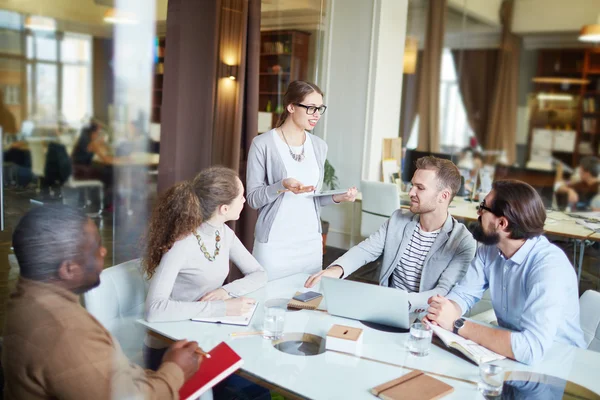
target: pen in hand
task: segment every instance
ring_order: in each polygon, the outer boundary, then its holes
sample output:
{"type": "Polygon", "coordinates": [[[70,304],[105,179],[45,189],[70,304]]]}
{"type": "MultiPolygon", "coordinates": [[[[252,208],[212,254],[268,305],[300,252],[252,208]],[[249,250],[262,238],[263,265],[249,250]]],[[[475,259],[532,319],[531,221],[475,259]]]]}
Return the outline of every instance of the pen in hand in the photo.
{"type": "Polygon", "coordinates": [[[198,348],[195,351],[195,353],[201,355],[203,357],[210,359],[211,357],[211,355],[210,354],[203,351],[202,349],[198,348]]]}

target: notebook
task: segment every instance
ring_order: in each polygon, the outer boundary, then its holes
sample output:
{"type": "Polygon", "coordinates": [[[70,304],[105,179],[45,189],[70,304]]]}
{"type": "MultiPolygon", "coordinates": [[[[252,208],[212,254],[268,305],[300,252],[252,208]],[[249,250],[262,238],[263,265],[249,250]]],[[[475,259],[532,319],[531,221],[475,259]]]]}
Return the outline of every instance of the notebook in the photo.
{"type": "Polygon", "coordinates": [[[203,358],[199,368],[192,378],[185,382],[179,391],[179,395],[181,400],[191,399],[195,399],[220,382],[233,373],[243,365],[243,361],[241,357],[226,344],[222,342],[209,352],[212,358],[203,358]]]}
{"type": "Polygon", "coordinates": [[[201,322],[218,323],[223,324],[244,326],[248,326],[254,314],[258,304],[258,302],[256,302],[250,311],[240,316],[231,316],[209,317],[202,317],[192,318],[191,321],[201,322]]]}
{"type": "MultiPolygon", "coordinates": [[[[316,310],[319,306],[323,298],[323,296],[316,298],[306,302],[299,301],[292,298],[288,303],[287,306],[288,308],[297,309],[316,310]]],[[[296,292],[295,296],[299,295],[303,292],[296,292]]]]}
{"type": "Polygon", "coordinates": [[[453,392],[453,387],[418,370],[416,370],[401,377],[372,388],[371,393],[380,398],[386,400],[433,400],[441,398],[453,392]]]}
{"type": "Polygon", "coordinates": [[[464,338],[440,327],[432,324],[428,324],[436,335],[444,344],[446,346],[459,352],[467,358],[478,365],[480,364],[498,360],[507,358],[490,350],[470,340],[464,338]]]}

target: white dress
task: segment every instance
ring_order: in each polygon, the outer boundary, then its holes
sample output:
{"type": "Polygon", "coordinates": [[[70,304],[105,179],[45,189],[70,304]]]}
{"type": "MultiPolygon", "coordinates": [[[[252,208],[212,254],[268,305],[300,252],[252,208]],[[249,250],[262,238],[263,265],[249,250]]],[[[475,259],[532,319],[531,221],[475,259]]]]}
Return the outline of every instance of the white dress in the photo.
{"type": "MultiPolygon", "coordinates": [[[[268,279],[272,280],[298,273],[314,273],[322,270],[322,236],[319,230],[320,222],[317,217],[314,199],[311,193],[297,194],[286,192],[271,228],[267,243],[261,243],[255,240],[254,244],[253,255],[267,272],[268,279]]],[[[293,159],[286,144],[273,129],[274,140],[286,169],[287,177],[294,178],[303,184],[317,186],[319,179],[320,172],[309,134],[307,135],[304,146],[305,158],[302,162],[298,162],[293,159]]],[[[294,153],[299,154],[302,150],[302,146],[292,147],[294,153]]]]}

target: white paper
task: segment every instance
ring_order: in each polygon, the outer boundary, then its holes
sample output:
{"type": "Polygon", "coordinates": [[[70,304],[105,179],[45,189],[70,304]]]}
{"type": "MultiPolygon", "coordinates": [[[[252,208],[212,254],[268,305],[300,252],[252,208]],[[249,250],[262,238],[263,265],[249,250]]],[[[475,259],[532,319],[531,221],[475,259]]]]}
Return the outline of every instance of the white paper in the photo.
{"type": "Polygon", "coordinates": [[[553,139],[554,135],[552,130],[544,129],[533,129],[532,150],[546,150],[551,151],[553,148],[553,139]]]}
{"type": "Polygon", "coordinates": [[[250,311],[240,316],[232,316],[210,317],[192,318],[191,321],[201,322],[218,323],[231,325],[248,326],[251,320],[258,305],[258,302],[256,302],[250,311]]]}
{"type": "Polygon", "coordinates": [[[576,140],[576,131],[559,130],[554,132],[554,140],[553,149],[556,151],[569,152],[573,152],[575,148],[576,140]]]}

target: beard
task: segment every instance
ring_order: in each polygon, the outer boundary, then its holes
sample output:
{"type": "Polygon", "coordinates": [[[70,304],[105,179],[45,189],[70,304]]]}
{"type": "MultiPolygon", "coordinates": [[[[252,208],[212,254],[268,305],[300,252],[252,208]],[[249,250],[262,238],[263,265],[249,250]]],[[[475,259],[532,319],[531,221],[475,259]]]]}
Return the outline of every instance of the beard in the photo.
{"type": "Polygon", "coordinates": [[[488,233],[484,231],[481,221],[481,217],[478,219],[478,223],[471,224],[471,228],[472,234],[475,240],[485,245],[495,245],[499,243],[500,239],[500,235],[496,232],[488,233]]]}

